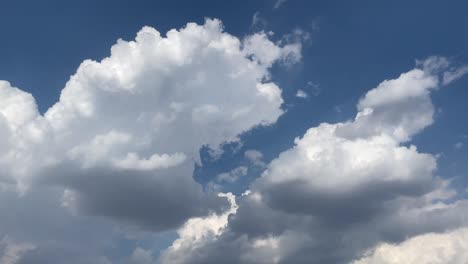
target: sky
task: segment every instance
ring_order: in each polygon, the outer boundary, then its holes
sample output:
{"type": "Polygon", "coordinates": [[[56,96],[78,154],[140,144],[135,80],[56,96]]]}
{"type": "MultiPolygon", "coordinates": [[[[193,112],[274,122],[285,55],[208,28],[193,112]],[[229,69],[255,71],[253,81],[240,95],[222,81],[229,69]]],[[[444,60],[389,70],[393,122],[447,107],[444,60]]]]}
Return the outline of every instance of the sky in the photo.
{"type": "Polygon", "coordinates": [[[78,263],[155,264],[210,263],[322,263],[379,264],[402,263],[468,263],[468,123],[464,116],[468,111],[468,66],[467,3],[463,1],[319,1],[283,0],[223,1],[156,1],[138,0],[96,1],[20,0],[1,3],[0,35],[0,179],[0,264],[78,263]]]}

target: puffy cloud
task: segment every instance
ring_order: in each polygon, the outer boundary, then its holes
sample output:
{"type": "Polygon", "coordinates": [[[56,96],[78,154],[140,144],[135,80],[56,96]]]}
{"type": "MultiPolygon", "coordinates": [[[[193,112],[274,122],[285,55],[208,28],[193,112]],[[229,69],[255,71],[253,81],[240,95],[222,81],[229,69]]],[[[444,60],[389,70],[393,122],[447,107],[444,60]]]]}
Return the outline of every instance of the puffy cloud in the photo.
{"type": "Polygon", "coordinates": [[[255,34],[243,40],[224,32],[220,21],[208,19],[203,26],[191,22],[179,30],[169,30],[164,38],[155,28],[145,27],[139,31],[134,41],[119,40],[111,49],[111,55],[101,61],[85,60],[66,84],[60,95],[60,100],[42,115],[38,111],[33,97],[3,81],[0,83],[0,162],[2,169],[0,180],[8,184],[15,184],[23,194],[32,186],[44,184],[66,187],[62,203],[67,207],[95,215],[111,217],[156,230],[162,230],[177,227],[187,219],[221,211],[228,206],[226,199],[212,194],[205,194],[192,177],[194,163],[199,160],[199,149],[206,144],[215,149],[225,141],[238,141],[238,135],[256,126],[273,124],[283,112],[281,108],[283,101],[280,88],[269,80],[269,68],[276,62],[294,62],[300,59],[300,44],[292,43],[286,44],[274,43],[264,34],[255,34]]]}
{"type": "MultiPolygon", "coordinates": [[[[269,205],[275,208],[293,212],[311,213],[321,217],[334,217],[356,204],[360,204],[359,208],[353,208],[355,217],[367,217],[370,211],[379,209],[381,201],[390,200],[400,195],[419,195],[431,187],[436,166],[435,160],[431,155],[418,153],[414,146],[408,147],[398,146],[390,137],[378,136],[367,139],[356,139],[350,140],[336,136],[336,130],[339,126],[323,124],[321,126],[311,129],[300,139],[296,140],[296,146],[291,150],[282,153],[279,158],[271,162],[268,169],[258,181],[255,186],[261,191],[269,205]],[[367,200],[372,196],[372,201],[367,200]]],[[[339,220],[350,221],[350,217],[339,220]]]]}
{"type": "Polygon", "coordinates": [[[418,68],[402,74],[396,79],[383,81],[375,88],[369,91],[358,103],[358,113],[355,120],[339,129],[339,135],[346,137],[367,137],[382,134],[392,137],[398,142],[411,140],[411,136],[419,132],[426,127],[433,123],[434,108],[429,96],[430,92],[438,87],[439,83],[437,75],[418,68]]]}
{"type": "Polygon", "coordinates": [[[441,86],[441,78],[448,62],[442,58],[432,57],[425,61],[418,62],[418,67],[401,75],[395,79],[384,81],[364,95],[359,101],[357,107],[358,112],[354,120],[333,124],[324,123],[310,129],[300,138],[295,139],[294,147],[282,153],[268,165],[264,173],[250,186],[251,190],[237,199],[238,209],[230,218],[225,229],[220,235],[185,253],[184,257],[190,259],[190,263],[217,263],[221,258],[228,263],[346,263],[357,257],[380,242],[399,242],[410,236],[467,226],[467,200],[458,200],[458,194],[450,188],[450,183],[437,176],[437,159],[432,154],[419,152],[415,146],[407,143],[414,135],[433,123],[434,108],[429,94],[441,86]]]}
{"type": "Polygon", "coordinates": [[[302,90],[300,88],[296,93],[296,97],[301,98],[307,98],[308,96],[308,94],[302,90]]]}
{"type": "Polygon", "coordinates": [[[278,60],[287,63],[293,63],[298,62],[301,58],[301,42],[295,42],[289,43],[281,47],[272,42],[268,39],[268,35],[264,32],[260,32],[247,37],[244,41],[244,49],[247,54],[252,56],[256,60],[260,63],[271,66],[272,63],[278,60]]]}
{"type": "Polygon", "coordinates": [[[466,263],[468,256],[468,228],[462,228],[445,233],[435,233],[425,234],[411,238],[399,244],[391,244],[385,243],[378,246],[367,256],[359,260],[353,261],[352,264],[395,264],[399,263],[444,264],[459,264],[466,263]]]}
{"type": "MultiPolygon", "coordinates": [[[[352,215],[364,218],[381,207],[382,202],[391,200],[399,196],[419,196],[434,187],[435,158],[429,154],[418,153],[415,146],[403,146],[399,143],[409,140],[411,136],[432,123],[433,108],[429,95],[429,91],[438,87],[438,78],[430,73],[420,69],[415,69],[401,75],[397,79],[384,81],[365,95],[358,103],[358,113],[354,121],[335,124],[322,124],[317,127],[309,129],[302,138],[295,139],[295,147],[282,153],[277,159],[273,160],[255,186],[262,194],[271,207],[287,211],[313,214],[317,217],[334,217],[356,204],[360,205],[352,215]]],[[[339,220],[350,221],[352,216],[339,220]]]]}
{"type": "Polygon", "coordinates": [[[160,262],[173,264],[180,263],[191,263],[191,253],[197,250],[198,247],[205,245],[206,241],[209,241],[220,235],[227,224],[229,216],[235,213],[238,207],[237,206],[234,195],[229,193],[227,194],[220,194],[220,196],[227,197],[230,203],[230,209],[220,214],[214,214],[204,217],[193,218],[189,220],[178,230],[179,238],[173,242],[173,243],[164,253],[161,258],[160,262]]]}

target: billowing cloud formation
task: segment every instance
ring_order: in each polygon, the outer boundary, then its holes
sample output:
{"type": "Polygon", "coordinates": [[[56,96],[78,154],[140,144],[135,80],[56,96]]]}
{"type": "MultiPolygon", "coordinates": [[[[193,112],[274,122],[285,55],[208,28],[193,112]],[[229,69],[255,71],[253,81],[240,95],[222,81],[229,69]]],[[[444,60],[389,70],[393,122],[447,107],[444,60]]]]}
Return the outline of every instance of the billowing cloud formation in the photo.
{"type": "Polygon", "coordinates": [[[22,194],[37,184],[50,184],[64,186],[63,206],[92,214],[111,217],[157,230],[162,230],[178,226],[191,217],[206,215],[211,211],[218,212],[229,205],[226,199],[212,194],[204,194],[200,186],[192,180],[193,165],[199,158],[198,151],[204,144],[216,149],[222,142],[238,140],[237,136],[255,126],[272,124],[283,112],[280,107],[283,102],[280,88],[269,80],[269,69],[276,61],[293,62],[300,60],[300,43],[274,44],[263,32],[249,36],[243,41],[223,31],[221,21],[208,19],[203,26],[191,23],[179,30],[170,30],[164,37],[152,27],[144,27],[132,42],[120,40],[111,48],[111,55],[100,62],[89,60],[84,61],[62,90],[59,101],[42,115],[38,111],[34,98],[30,94],[13,87],[7,81],[0,81],[0,164],[2,168],[0,179],[3,183],[14,184],[22,194]]]}
{"type": "Polygon", "coordinates": [[[380,245],[372,251],[370,255],[357,261],[352,262],[352,264],[397,264],[401,263],[442,264],[459,264],[466,263],[468,256],[468,228],[463,228],[457,230],[441,234],[430,233],[411,238],[397,245],[387,244],[380,245]]]}
{"type": "Polygon", "coordinates": [[[433,123],[434,108],[429,93],[443,84],[442,76],[449,63],[443,58],[431,57],[412,70],[402,74],[396,79],[384,81],[362,97],[357,106],[358,112],[354,120],[335,124],[321,124],[308,130],[303,137],[296,139],[294,147],[282,153],[268,165],[262,176],[252,184],[251,190],[237,200],[238,209],[229,219],[222,234],[211,240],[205,241],[205,245],[179,252],[172,250],[166,254],[186,256],[190,252],[190,261],[181,261],[178,257],[165,258],[161,263],[216,263],[221,259],[226,263],[347,263],[360,256],[379,242],[399,242],[409,237],[430,232],[441,232],[466,225],[468,200],[457,200],[457,193],[449,187],[449,182],[437,176],[437,159],[431,154],[418,152],[416,146],[407,143],[414,135],[433,123]]]}

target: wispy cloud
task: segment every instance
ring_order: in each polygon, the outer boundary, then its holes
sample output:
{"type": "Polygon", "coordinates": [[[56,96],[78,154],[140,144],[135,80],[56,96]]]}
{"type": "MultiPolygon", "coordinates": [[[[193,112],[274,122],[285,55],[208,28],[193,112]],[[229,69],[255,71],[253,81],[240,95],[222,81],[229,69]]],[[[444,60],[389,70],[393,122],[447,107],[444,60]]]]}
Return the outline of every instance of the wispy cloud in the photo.
{"type": "Polygon", "coordinates": [[[287,0],[276,0],[275,4],[274,5],[274,9],[277,9],[281,7],[287,0]]]}

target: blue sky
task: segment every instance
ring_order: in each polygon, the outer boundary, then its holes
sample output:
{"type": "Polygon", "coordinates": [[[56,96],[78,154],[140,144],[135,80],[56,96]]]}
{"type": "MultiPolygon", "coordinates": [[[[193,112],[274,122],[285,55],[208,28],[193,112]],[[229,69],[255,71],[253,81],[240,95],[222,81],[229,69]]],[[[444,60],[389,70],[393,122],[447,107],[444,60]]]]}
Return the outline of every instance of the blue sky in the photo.
{"type": "MultiPolygon", "coordinates": [[[[266,170],[275,171],[270,163],[282,153],[294,147],[294,138],[303,137],[307,130],[326,122],[331,124],[353,120],[358,112],[357,105],[369,90],[378,87],[383,80],[398,79],[401,74],[418,67],[416,63],[432,56],[445,57],[450,63],[448,70],[460,69],[468,64],[467,3],[463,1],[312,1],[290,0],[278,2],[271,0],[235,1],[122,1],[57,1],[53,0],[35,1],[18,0],[1,3],[0,32],[3,37],[0,43],[0,79],[33,95],[41,115],[59,100],[60,93],[69,79],[86,59],[99,61],[111,55],[110,48],[120,39],[130,42],[144,25],[154,28],[164,37],[169,29],[181,29],[190,21],[203,26],[207,18],[222,20],[223,30],[241,41],[260,32],[273,32],[268,38],[281,49],[290,44],[300,44],[300,59],[288,64],[277,57],[273,66],[263,66],[268,72],[260,82],[269,79],[281,88],[284,114],[276,116],[270,110],[258,109],[251,115],[265,111],[265,119],[271,119],[268,126],[259,126],[260,120],[246,124],[240,121],[239,128],[229,128],[219,135],[208,135],[209,142],[196,139],[187,147],[174,143],[177,147],[156,144],[163,152],[153,151],[154,145],[137,153],[137,159],[156,153],[172,154],[172,149],[189,156],[190,151],[200,152],[201,160],[195,163],[194,173],[190,177],[203,186],[204,194],[213,192],[213,184],[222,172],[230,178],[235,168],[239,174],[232,182],[219,180],[216,191],[231,192],[238,196],[252,188],[267,193],[272,189],[257,178],[266,170]],[[222,143],[222,151],[213,150],[217,146],[208,146],[212,137],[214,143],[222,143]],[[256,163],[245,152],[261,154],[256,163]],[[299,89],[305,92],[306,98],[296,96],[299,89]],[[239,140],[233,143],[223,141],[238,136],[239,140]]],[[[433,174],[452,181],[451,188],[458,192],[454,199],[463,199],[468,189],[467,165],[468,153],[468,124],[464,115],[468,112],[468,77],[464,76],[430,93],[434,111],[433,123],[411,134],[411,140],[398,141],[399,146],[416,145],[418,153],[427,153],[437,158],[437,169],[433,174]]],[[[113,241],[103,242],[103,255],[113,263],[125,263],[137,246],[153,251],[150,255],[156,258],[177,236],[176,231],[189,217],[202,217],[209,209],[220,214],[221,202],[201,194],[196,199],[201,199],[185,217],[170,219],[178,224],[161,227],[119,212],[101,209],[116,200],[103,198],[92,189],[82,189],[91,178],[81,177],[86,180],[60,180],[51,185],[77,192],[84,205],[75,212],[86,227],[95,218],[117,225],[110,232],[115,235],[117,230],[129,228],[131,235],[119,233],[113,241]],[[133,234],[134,228],[144,233],[133,234]],[[87,203],[96,203],[88,208],[87,203]]],[[[104,123],[114,124],[110,117],[87,127],[88,121],[77,121],[77,125],[69,127],[69,131],[80,130],[104,131],[104,123]]],[[[189,127],[180,141],[207,128],[209,125],[189,127]]],[[[30,239],[24,234],[1,234],[5,228],[0,230],[0,237],[11,237],[18,241],[30,239]]],[[[232,236],[238,235],[244,222],[228,224],[232,236]]],[[[87,168],[86,174],[106,174],[101,166],[87,168]]],[[[128,184],[124,178],[120,183],[108,182],[102,178],[103,188],[128,184]]],[[[141,190],[143,182],[130,190],[118,186],[115,192],[141,190]]],[[[72,163],[63,162],[59,170],[63,174],[72,163]]],[[[344,258],[326,259],[330,263],[342,263],[344,258]]],[[[170,204],[155,207],[171,211],[170,204]]],[[[160,136],[170,140],[172,131],[160,136]]],[[[155,105],[167,99],[162,97],[155,99],[155,105]]],[[[35,237],[31,243],[35,245],[42,239],[35,237]]],[[[402,242],[397,239],[382,239],[381,241],[402,242]]],[[[305,260],[297,258],[289,261],[301,263],[305,260]]],[[[245,198],[240,198],[238,204],[247,203],[245,198]]],[[[155,213],[148,221],[158,219],[155,213]]],[[[194,166],[180,169],[190,171],[194,166]]],[[[434,74],[442,77],[444,71],[434,74]]],[[[276,233],[265,232],[266,237],[276,233]]],[[[198,261],[209,263],[206,258],[198,261]]],[[[251,263],[263,263],[257,259],[251,263]]],[[[56,178],[43,181],[54,182],[56,178]]]]}

